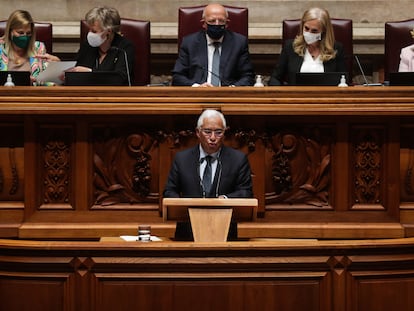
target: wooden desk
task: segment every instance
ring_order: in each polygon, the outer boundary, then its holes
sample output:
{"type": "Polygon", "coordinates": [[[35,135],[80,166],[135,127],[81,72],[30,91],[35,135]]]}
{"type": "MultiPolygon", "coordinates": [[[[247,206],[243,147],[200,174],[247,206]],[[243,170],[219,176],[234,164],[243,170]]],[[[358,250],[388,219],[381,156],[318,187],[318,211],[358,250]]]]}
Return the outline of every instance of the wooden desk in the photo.
{"type": "Polygon", "coordinates": [[[209,89],[177,87],[16,87],[0,89],[0,166],[2,174],[0,197],[0,236],[30,238],[94,238],[111,235],[134,234],[139,223],[149,223],[158,236],[172,237],[173,225],[162,224],[161,195],[174,154],[197,143],[194,130],[197,117],[204,108],[222,109],[230,126],[225,143],[246,153],[252,166],[254,194],[258,201],[258,219],[254,224],[244,223],[239,224],[239,237],[309,238],[376,238],[413,236],[414,194],[412,171],[414,155],[413,123],[414,109],[414,87],[274,87],[256,88],[250,87],[209,89]]]}
{"type": "Polygon", "coordinates": [[[411,311],[414,304],[414,239],[318,241],[312,240],[286,240],[216,243],[164,242],[149,243],[133,242],[97,242],[0,240],[0,298],[2,309],[9,310],[57,311],[120,310],[245,310],[334,311],[357,310],[388,310],[411,311]]]}

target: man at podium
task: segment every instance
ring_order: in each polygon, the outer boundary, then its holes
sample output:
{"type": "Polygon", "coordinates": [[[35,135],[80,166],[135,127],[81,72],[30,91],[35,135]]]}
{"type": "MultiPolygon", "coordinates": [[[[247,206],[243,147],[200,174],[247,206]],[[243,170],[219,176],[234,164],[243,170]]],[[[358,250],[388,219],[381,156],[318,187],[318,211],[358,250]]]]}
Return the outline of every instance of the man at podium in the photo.
{"type": "MultiPolygon", "coordinates": [[[[205,197],[210,198],[253,198],[251,174],[250,166],[246,155],[242,152],[223,145],[224,137],[227,126],[225,118],[221,112],[214,110],[206,110],[199,116],[197,124],[196,132],[199,142],[196,146],[177,153],[173,162],[163,194],[164,198],[174,198],[178,197],[195,198],[205,197]]],[[[177,239],[192,239],[191,227],[189,223],[177,223],[176,236],[177,239]]],[[[237,227],[235,223],[231,225],[229,233],[229,239],[233,239],[237,237],[237,227]]]]}

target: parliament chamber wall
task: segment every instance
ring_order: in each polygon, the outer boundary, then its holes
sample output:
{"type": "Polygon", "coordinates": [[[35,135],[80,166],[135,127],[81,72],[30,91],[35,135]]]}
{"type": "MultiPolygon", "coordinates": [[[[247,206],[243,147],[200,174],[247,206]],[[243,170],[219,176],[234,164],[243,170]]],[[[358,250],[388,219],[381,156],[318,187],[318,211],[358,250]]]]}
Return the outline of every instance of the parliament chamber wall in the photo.
{"type": "MultiPolygon", "coordinates": [[[[319,5],[329,10],[331,17],[340,18],[349,18],[353,20],[353,36],[354,54],[359,56],[365,74],[370,82],[383,82],[384,58],[384,30],[385,22],[411,19],[414,6],[414,2],[407,0],[383,1],[370,1],[348,0],[339,1],[329,0],[317,3],[306,0],[296,1],[269,0],[245,1],[235,1],[231,0],[220,2],[227,5],[247,7],[249,11],[249,48],[256,73],[268,77],[277,63],[281,49],[282,33],[282,20],[300,18],[305,10],[314,5],[319,5]]],[[[29,1],[23,0],[17,3],[5,1],[2,5],[2,9],[0,13],[0,20],[6,20],[12,11],[19,9],[29,10],[36,21],[52,22],[53,26],[53,53],[66,60],[73,60],[79,48],[80,33],[79,22],[94,5],[107,5],[117,7],[122,17],[143,20],[151,21],[151,70],[153,83],[169,82],[172,68],[177,57],[178,13],[178,8],[184,6],[191,6],[209,2],[198,2],[181,0],[175,1],[154,1],[150,0],[130,1],[114,1],[105,0],[94,3],[89,1],[71,0],[56,0],[52,2],[45,0],[29,1]]],[[[360,70],[355,63],[352,75],[356,84],[364,83],[360,70]]]]}

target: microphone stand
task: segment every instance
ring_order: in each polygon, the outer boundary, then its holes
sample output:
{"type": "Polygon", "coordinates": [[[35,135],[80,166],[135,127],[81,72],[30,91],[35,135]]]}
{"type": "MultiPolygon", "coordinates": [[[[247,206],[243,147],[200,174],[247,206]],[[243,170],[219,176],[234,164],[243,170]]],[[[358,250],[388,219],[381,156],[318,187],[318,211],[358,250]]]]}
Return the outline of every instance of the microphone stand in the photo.
{"type": "Polygon", "coordinates": [[[199,65],[196,65],[196,67],[206,72],[206,73],[210,73],[212,75],[216,77],[221,81],[219,82],[224,82],[220,84],[222,85],[223,83],[228,86],[233,86],[234,88],[234,85],[233,85],[228,81],[221,78],[221,76],[209,70],[203,66],[199,65]]]}
{"type": "Polygon", "coordinates": [[[356,55],[354,55],[358,65],[360,71],[362,75],[365,82],[363,85],[364,86],[382,86],[382,84],[380,83],[368,83],[368,81],[366,77],[365,73],[363,69],[358,56],[356,55]]]}
{"type": "Polygon", "coordinates": [[[131,86],[131,80],[129,68],[128,59],[127,54],[125,50],[117,47],[116,46],[112,46],[111,49],[115,49],[115,50],[123,52],[124,56],[125,63],[127,74],[128,82],[128,86],[131,86]]]}

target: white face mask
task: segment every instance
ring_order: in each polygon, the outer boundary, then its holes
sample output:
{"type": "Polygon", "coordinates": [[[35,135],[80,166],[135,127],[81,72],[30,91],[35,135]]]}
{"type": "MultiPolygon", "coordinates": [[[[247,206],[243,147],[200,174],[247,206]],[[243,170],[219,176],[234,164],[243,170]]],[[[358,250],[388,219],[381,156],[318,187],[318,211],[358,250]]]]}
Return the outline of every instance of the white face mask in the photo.
{"type": "Polygon", "coordinates": [[[88,32],[87,36],[87,40],[90,45],[90,46],[94,47],[98,47],[103,44],[106,40],[107,39],[103,38],[102,37],[103,32],[99,33],[88,32]]]}
{"type": "Polygon", "coordinates": [[[304,39],[307,44],[311,44],[321,40],[321,33],[313,33],[304,31],[303,33],[304,39]]]}

